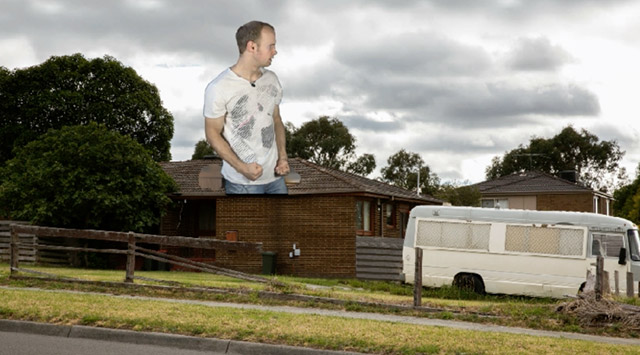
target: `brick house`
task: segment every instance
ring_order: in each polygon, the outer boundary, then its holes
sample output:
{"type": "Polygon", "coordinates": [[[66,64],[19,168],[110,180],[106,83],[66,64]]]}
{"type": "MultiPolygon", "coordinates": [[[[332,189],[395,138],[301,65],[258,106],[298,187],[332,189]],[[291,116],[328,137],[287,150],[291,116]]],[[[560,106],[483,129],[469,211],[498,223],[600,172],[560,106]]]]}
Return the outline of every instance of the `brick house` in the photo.
{"type": "MultiPolygon", "coordinates": [[[[305,276],[352,277],[356,276],[356,236],[394,238],[403,238],[410,209],[417,205],[442,204],[440,200],[380,182],[355,175],[322,167],[301,159],[290,159],[290,167],[302,177],[298,184],[289,185],[289,195],[225,195],[220,172],[221,160],[217,158],[199,160],[161,163],[162,168],[179,184],[179,192],[170,196],[176,202],[161,220],[161,234],[186,236],[200,238],[236,238],[242,241],[263,242],[263,251],[275,252],[277,273],[305,276]],[[295,257],[294,244],[300,255],[295,257]]],[[[242,255],[235,251],[213,251],[207,254],[197,250],[172,250],[172,252],[246,272],[259,273],[262,269],[262,256],[253,254],[242,255]]]]}
{"type": "Polygon", "coordinates": [[[576,181],[575,174],[569,174],[562,178],[536,171],[512,174],[473,185],[477,187],[481,194],[481,207],[492,208],[497,207],[515,209],[548,210],[591,212],[608,215],[612,214],[612,196],[586,187],[576,181]]]}

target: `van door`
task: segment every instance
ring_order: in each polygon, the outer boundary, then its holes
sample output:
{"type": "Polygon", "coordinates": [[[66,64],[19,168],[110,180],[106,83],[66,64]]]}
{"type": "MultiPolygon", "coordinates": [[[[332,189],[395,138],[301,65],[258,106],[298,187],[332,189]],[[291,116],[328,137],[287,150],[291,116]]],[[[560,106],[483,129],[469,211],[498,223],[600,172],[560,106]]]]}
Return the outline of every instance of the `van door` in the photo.
{"type": "Polygon", "coordinates": [[[615,292],[615,272],[618,271],[619,292],[626,292],[626,274],[629,269],[628,248],[627,251],[626,265],[619,264],[619,257],[621,248],[625,248],[625,235],[620,233],[607,233],[595,232],[592,234],[591,255],[594,258],[600,255],[604,257],[604,270],[609,273],[609,285],[611,289],[611,292],[615,292]]]}

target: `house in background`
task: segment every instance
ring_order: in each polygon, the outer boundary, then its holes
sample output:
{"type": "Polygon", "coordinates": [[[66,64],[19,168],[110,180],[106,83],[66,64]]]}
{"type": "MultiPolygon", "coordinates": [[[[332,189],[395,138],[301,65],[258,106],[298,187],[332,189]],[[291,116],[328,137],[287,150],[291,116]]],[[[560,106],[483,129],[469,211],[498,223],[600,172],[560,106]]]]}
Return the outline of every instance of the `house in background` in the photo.
{"type": "Polygon", "coordinates": [[[586,187],[577,182],[575,173],[563,175],[564,178],[556,177],[539,171],[530,171],[522,173],[517,173],[475,184],[481,194],[481,206],[488,208],[498,208],[540,210],[575,211],[596,213],[608,215],[612,214],[612,196],[586,187]]]}
{"type": "MultiPolygon", "coordinates": [[[[226,195],[220,173],[222,161],[218,158],[161,163],[162,167],[179,185],[179,192],[170,196],[176,202],[161,219],[161,234],[201,238],[236,239],[242,241],[263,243],[263,252],[275,252],[276,273],[304,276],[347,277],[356,277],[356,238],[397,240],[401,243],[407,223],[410,210],[416,205],[443,204],[440,200],[360,176],[322,167],[304,160],[295,158],[289,161],[291,168],[301,176],[300,182],[289,186],[289,195],[226,195]]],[[[243,255],[238,251],[168,250],[183,256],[246,272],[259,273],[263,265],[261,255],[249,254],[243,255]]]]}

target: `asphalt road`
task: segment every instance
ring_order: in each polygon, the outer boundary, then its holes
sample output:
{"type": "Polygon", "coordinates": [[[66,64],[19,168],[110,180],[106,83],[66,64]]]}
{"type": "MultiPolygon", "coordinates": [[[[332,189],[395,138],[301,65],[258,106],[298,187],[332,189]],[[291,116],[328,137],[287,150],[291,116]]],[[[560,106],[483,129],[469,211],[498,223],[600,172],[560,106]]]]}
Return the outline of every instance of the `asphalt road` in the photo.
{"type": "Polygon", "coordinates": [[[143,332],[74,325],[73,326],[0,319],[0,355],[80,355],[126,354],[131,355],[157,355],[172,354],[181,355],[222,354],[263,355],[347,355],[356,353],[315,349],[282,345],[255,343],[232,340],[196,337],[162,333],[143,332]]]}
{"type": "Polygon", "coordinates": [[[88,354],[95,355],[130,354],[143,355],[193,355],[216,354],[225,354],[225,352],[205,351],[184,349],[145,344],[138,344],[80,338],[73,338],[35,334],[31,334],[10,332],[0,332],[0,355],[32,355],[36,354],[45,355],[84,355],[88,354]]]}

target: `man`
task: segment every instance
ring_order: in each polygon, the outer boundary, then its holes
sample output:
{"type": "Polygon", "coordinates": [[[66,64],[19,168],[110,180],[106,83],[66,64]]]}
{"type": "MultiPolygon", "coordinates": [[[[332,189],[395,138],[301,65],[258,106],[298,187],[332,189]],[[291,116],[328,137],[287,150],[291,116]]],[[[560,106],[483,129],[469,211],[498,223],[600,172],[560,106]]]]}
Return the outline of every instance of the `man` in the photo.
{"type": "Polygon", "coordinates": [[[235,34],[240,54],[236,64],[224,71],[208,84],[205,91],[204,113],[206,138],[208,142],[223,160],[222,173],[225,180],[225,190],[227,194],[287,194],[287,189],[282,177],[290,171],[285,146],[285,130],[278,107],[282,97],[282,88],[275,73],[264,68],[271,64],[273,58],[277,53],[276,48],[275,29],[265,22],[253,21],[240,27],[235,34]]]}

